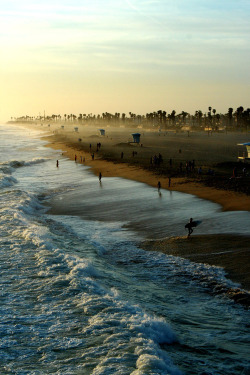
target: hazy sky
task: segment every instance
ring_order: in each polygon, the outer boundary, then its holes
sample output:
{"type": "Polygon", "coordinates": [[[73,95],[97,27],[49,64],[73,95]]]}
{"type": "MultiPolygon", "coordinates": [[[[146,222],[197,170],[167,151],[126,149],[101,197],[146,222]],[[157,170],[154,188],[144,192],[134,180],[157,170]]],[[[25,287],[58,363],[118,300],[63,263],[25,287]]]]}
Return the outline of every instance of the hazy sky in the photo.
{"type": "Polygon", "coordinates": [[[30,115],[49,114],[68,114],[114,112],[143,114],[161,109],[170,112],[174,109],[178,112],[183,110],[192,113],[199,108],[205,113],[210,105],[219,112],[226,112],[229,106],[235,108],[241,105],[245,108],[250,107],[250,0],[38,0],[0,0],[0,44],[1,48],[0,69],[0,119],[7,120],[12,116],[30,115]]]}

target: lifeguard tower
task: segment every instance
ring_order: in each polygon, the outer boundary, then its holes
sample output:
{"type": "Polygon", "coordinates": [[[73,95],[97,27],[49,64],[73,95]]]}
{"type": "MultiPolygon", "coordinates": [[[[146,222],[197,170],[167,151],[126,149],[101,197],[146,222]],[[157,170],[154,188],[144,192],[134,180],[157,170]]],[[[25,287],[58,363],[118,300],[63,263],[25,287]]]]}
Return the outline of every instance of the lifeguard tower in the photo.
{"type": "Polygon", "coordinates": [[[141,134],[139,133],[134,133],[132,134],[133,138],[133,142],[136,143],[140,143],[140,138],[141,134]]]}
{"type": "Polygon", "coordinates": [[[99,132],[101,136],[105,136],[105,129],[99,129],[99,132]]]}
{"type": "Polygon", "coordinates": [[[250,162],[250,142],[246,142],[248,143],[241,143],[237,145],[241,146],[245,146],[246,148],[246,153],[244,150],[242,156],[238,156],[238,160],[246,162],[250,162]]]}

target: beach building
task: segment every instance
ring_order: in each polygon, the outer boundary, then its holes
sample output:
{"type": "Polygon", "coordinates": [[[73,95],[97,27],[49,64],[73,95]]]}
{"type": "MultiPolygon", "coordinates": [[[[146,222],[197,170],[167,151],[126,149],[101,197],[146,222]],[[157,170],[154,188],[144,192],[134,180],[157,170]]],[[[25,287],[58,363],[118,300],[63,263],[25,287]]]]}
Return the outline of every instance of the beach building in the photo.
{"type": "Polygon", "coordinates": [[[132,134],[133,138],[133,142],[136,143],[140,143],[140,138],[141,134],[139,133],[134,133],[132,134]]]}
{"type": "Polygon", "coordinates": [[[105,136],[105,129],[99,129],[99,132],[101,136],[105,136]]]}
{"type": "Polygon", "coordinates": [[[250,162],[250,142],[246,142],[248,143],[241,143],[237,144],[240,146],[244,146],[246,147],[246,151],[243,151],[242,155],[240,156],[238,156],[238,160],[243,161],[241,160],[245,161],[250,162]]]}

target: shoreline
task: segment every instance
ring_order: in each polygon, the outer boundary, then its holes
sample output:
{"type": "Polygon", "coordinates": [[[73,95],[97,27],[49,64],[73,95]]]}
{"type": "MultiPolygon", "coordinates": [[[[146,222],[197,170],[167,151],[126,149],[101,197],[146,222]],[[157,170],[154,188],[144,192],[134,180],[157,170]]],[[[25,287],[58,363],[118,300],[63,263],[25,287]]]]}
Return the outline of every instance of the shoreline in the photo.
{"type": "MultiPolygon", "coordinates": [[[[250,255],[247,248],[247,244],[249,244],[250,236],[232,235],[193,235],[188,242],[185,238],[176,238],[179,243],[178,252],[175,244],[175,248],[169,249],[169,245],[174,242],[170,237],[160,241],[156,239],[144,241],[141,246],[147,251],[149,243],[152,251],[160,251],[169,254],[187,258],[192,261],[203,263],[205,258],[207,264],[223,267],[233,281],[237,283],[241,283],[243,288],[250,290],[250,275],[248,270],[243,264],[250,264],[250,255]],[[222,255],[218,258],[208,253],[199,246],[199,240],[205,250],[208,245],[211,253],[214,247],[218,248],[219,243],[220,249],[223,247],[231,248],[231,253],[234,247],[238,247],[241,255],[244,251],[245,263],[235,266],[237,260],[236,253],[231,259],[231,263],[228,257],[229,251],[225,251],[226,257],[222,255]],[[194,243],[198,251],[199,254],[193,254],[193,247],[194,243]],[[242,266],[246,271],[239,275],[239,268],[242,272],[242,266]]],[[[80,156],[85,159],[84,165],[89,166],[94,174],[98,176],[100,171],[104,177],[119,177],[137,181],[155,187],[159,178],[151,172],[135,166],[128,165],[125,163],[116,163],[98,158],[92,159],[90,153],[77,148],[73,145],[68,145],[63,142],[59,142],[52,136],[44,138],[49,141],[47,146],[58,150],[62,150],[62,155],[74,161],[77,154],[77,160],[80,160],[80,156]]],[[[174,182],[171,188],[168,187],[168,177],[161,179],[163,189],[182,192],[187,194],[191,194],[203,199],[211,200],[215,203],[220,204],[223,211],[236,210],[246,210],[245,199],[245,195],[232,192],[219,191],[208,187],[203,187],[197,184],[182,183],[181,179],[178,179],[179,185],[174,182]]]]}
{"type": "Polygon", "coordinates": [[[161,252],[167,255],[181,257],[189,260],[192,262],[205,264],[218,267],[222,267],[225,272],[225,276],[230,280],[241,285],[238,287],[229,287],[222,284],[218,284],[210,280],[204,280],[211,293],[217,295],[224,295],[237,303],[241,304],[247,308],[250,308],[250,268],[249,270],[250,257],[249,246],[250,236],[226,235],[194,235],[187,239],[186,237],[171,237],[159,240],[146,240],[141,243],[141,247],[146,251],[152,251],[161,252]]]}
{"type": "MultiPolygon", "coordinates": [[[[89,167],[97,177],[101,171],[103,177],[120,177],[147,184],[156,188],[159,180],[161,181],[161,188],[193,195],[203,199],[209,200],[220,205],[220,209],[224,211],[250,211],[250,196],[245,194],[227,190],[217,189],[213,187],[206,186],[192,178],[182,177],[171,177],[171,185],[169,188],[169,178],[155,173],[140,166],[140,164],[135,162],[134,164],[124,161],[119,160],[120,150],[125,148],[124,143],[118,143],[117,139],[107,138],[102,138],[96,135],[91,135],[93,130],[89,130],[89,135],[80,141],[78,137],[83,135],[79,134],[57,134],[53,133],[41,134],[41,138],[48,142],[46,146],[57,150],[61,150],[62,155],[74,161],[77,156],[76,162],[81,163],[89,167]],[[92,157],[92,152],[88,148],[90,141],[93,149],[93,144],[101,141],[103,150],[98,152],[94,151],[94,161],[92,157]],[[111,151],[116,153],[117,158],[115,158],[111,151]]],[[[246,306],[250,306],[250,294],[246,291],[250,289],[250,271],[249,266],[250,262],[250,253],[248,245],[250,236],[210,235],[199,236],[193,235],[190,241],[185,238],[176,239],[174,246],[171,238],[160,240],[145,241],[142,246],[146,251],[149,243],[151,251],[160,251],[170,255],[174,255],[186,258],[197,263],[204,263],[216,266],[223,267],[226,273],[231,280],[241,284],[241,289],[233,289],[228,291],[228,296],[237,302],[241,303],[246,306]],[[239,253],[244,255],[244,261],[239,257],[239,253]],[[198,251],[194,256],[193,250],[198,251]],[[231,251],[227,251],[230,247],[231,251]]],[[[126,145],[131,155],[131,150],[145,151],[138,147],[130,146],[126,145]]]]}
{"type": "Polygon", "coordinates": [[[249,246],[250,236],[246,235],[222,234],[211,234],[207,235],[192,235],[188,238],[186,237],[170,237],[157,240],[144,240],[141,245],[144,250],[151,251],[158,251],[170,255],[177,256],[188,259],[193,262],[198,263],[204,263],[218,267],[222,267],[233,282],[242,284],[245,289],[250,290],[249,264],[250,258],[249,246]],[[242,272],[239,273],[239,267],[242,272]]]}
{"type": "MultiPolygon", "coordinates": [[[[193,195],[199,198],[211,201],[220,205],[222,211],[250,211],[250,194],[240,191],[238,183],[244,179],[232,179],[230,168],[236,166],[247,167],[248,177],[244,184],[250,185],[250,164],[241,164],[237,161],[233,164],[232,160],[237,160],[237,154],[236,141],[240,139],[244,141],[249,139],[250,135],[234,133],[232,135],[218,134],[212,137],[199,133],[194,132],[192,136],[174,133],[170,129],[169,134],[160,134],[155,130],[145,130],[143,137],[144,144],[136,145],[129,143],[128,138],[131,134],[132,129],[120,128],[108,128],[109,135],[103,136],[97,135],[96,126],[81,126],[78,131],[74,133],[75,125],[67,123],[67,130],[58,128],[62,124],[55,124],[40,128],[45,134],[40,136],[48,142],[47,146],[62,151],[63,155],[74,161],[77,154],[77,160],[79,164],[81,155],[84,160],[83,164],[90,167],[97,177],[101,171],[103,177],[120,177],[143,183],[156,188],[160,180],[161,188],[193,195]],[[222,166],[216,173],[221,174],[225,182],[222,186],[217,181],[213,182],[213,178],[206,179],[205,172],[200,179],[197,174],[186,175],[178,173],[178,166],[172,169],[165,166],[160,169],[150,169],[147,157],[169,148],[171,143],[175,143],[168,154],[176,156],[177,160],[183,160],[188,156],[191,160],[195,155],[201,159],[196,162],[205,169],[213,168],[216,162],[221,161],[228,162],[229,166],[222,166]],[[140,155],[121,159],[120,155],[123,150],[126,155],[134,151],[140,155]],[[102,142],[102,147],[96,153],[94,146],[96,142],[102,142]],[[178,154],[177,144],[188,149],[182,150],[182,154],[178,154]],[[220,138],[217,146],[215,136],[225,138],[226,142],[222,143],[220,138]],[[207,154],[203,150],[208,141],[207,154]],[[89,143],[92,143],[92,150],[88,149],[89,143]],[[226,183],[232,180],[231,187],[226,183]],[[93,152],[95,156],[93,161],[91,156],[93,152]],[[169,187],[169,177],[171,177],[171,183],[169,187]],[[214,144],[214,148],[209,148],[214,144]],[[197,153],[193,150],[197,148],[197,153]],[[142,155],[141,159],[137,157],[142,155]],[[152,140],[149,138],[153,135],[152,140]]],[[[31,129],[38,129],[37,124],[31,124],[15,123],[15,125],[31,129]]]]}
{"type": "Polygon", "coordinates": [[[83,164],[90,167],[93,172],[97,177],[101,171],[103,177],[119,177],[132,180],[139,182],[144,183],[153,187],[157,187],[158,181],[160,180],[162,189],[166,189],[172,191],[176,191],[197,196],[199,198],[211,201],[220,205],[222,211],[250,211],[250,196],[245,194],[229,190],[218,189],[214,187],[205,186],[202,182],[197,181],[197,179],[190,177],[171,177],[171,184],[169,187],[169,177],[165,176],[159,176],[153,172],[143,168],[139,165],[133,165],[123,162],[109,160],[105,160],[102,156],[96,155],[94,160],[92,160],[91,153],[81,148],[81,144],[75,144],[74,142],[65,140],[65,142],[58,140],[56,135],[51,135],[42,137],[49,142],[47,146],[58,150],[62,150],[62,154],[72,160],[75,160],[75,155],[77,155],[77,162],[80,162],[80,157],[82,156],[83,164]]]}

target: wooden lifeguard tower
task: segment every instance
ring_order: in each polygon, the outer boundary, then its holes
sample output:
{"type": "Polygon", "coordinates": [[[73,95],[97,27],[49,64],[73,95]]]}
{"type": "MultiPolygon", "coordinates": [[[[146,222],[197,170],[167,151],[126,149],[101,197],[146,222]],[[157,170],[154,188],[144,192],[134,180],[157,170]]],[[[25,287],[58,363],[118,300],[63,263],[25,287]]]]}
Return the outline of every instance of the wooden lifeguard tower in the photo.
{"type": "Polygon", "coordinates": [[[133,142],[136,143],[140,143],[140,138],[141,134],[139,133],[134,133],[132,134],[133,138],[133,142]]]}
{"type": "Polygon", "coordinates": [[[105,136],[105,129],[99,129],[99,132],[101,136],[105,136]]]}

